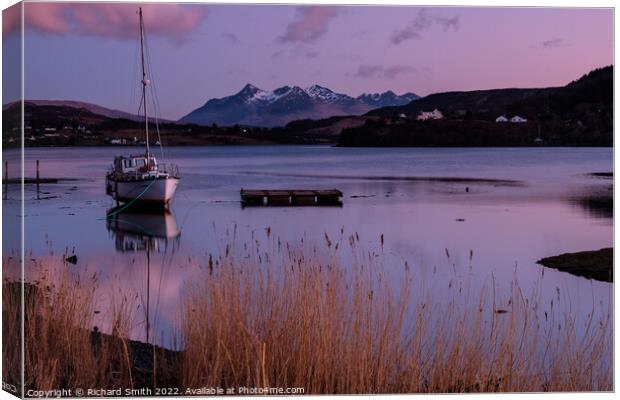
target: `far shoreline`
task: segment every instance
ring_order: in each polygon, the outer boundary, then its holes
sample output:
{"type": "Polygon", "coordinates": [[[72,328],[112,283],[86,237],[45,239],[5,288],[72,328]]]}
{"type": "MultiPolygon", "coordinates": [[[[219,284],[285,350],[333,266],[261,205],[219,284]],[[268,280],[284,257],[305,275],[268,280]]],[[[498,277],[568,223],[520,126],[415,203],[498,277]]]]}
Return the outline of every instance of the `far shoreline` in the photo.
{"type": "MultiPolygon", "coordinates": [[[[165,144],[165,147],[281,147],[300,147],[298,146],[345,148],[359,148],[392,149],[406,148],[411,149],[488,149],[492,148],[503,149],[512,149],[567,148],[605,148],[614,149],[614,146],[586,145],[520,145],[500,146],[495,145],[483,146],[441,146],[357,146],[341,145],[337,143],[286,143],[272,142],[270,143],[233,143],[227,144],[223,143],[185,144],[165,144]]],[[[139,148],[143,148],[143,145],[118,145],[102,144],[54,145],[24,146],[8,146],[3,144],[3,150],[11,150],[23,148],[28,149],[61,148],[117,148],[122,149],[139,148]]]]}

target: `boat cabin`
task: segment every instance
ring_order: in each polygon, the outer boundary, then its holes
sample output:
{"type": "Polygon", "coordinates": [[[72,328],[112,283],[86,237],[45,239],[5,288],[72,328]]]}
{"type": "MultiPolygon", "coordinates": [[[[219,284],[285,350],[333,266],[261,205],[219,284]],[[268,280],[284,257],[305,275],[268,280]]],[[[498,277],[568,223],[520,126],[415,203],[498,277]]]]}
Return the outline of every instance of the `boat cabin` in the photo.
{"type": "Polygon", "coordinates": [[[114,171],[117,173],[127,174],[144,173],[150,171],[157,171],[157,163],[155,157],[151,155],[149,158],[149,162],[147,166],[147,159],[145,155],[131,155],[129,156],[119,156],[115,157],[114,162],[114,171]]]}

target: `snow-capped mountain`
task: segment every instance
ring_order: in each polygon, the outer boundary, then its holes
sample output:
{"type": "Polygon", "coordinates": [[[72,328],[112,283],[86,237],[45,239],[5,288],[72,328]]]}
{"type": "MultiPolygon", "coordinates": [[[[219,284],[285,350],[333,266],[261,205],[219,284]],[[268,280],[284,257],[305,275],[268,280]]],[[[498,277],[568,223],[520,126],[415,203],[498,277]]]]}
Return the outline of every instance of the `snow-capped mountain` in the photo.
{"type": "Polygon", "coordinates": [[[396,95],[393,91],[389,90],[382,93],[363,94],[357,98],[370,106],[374,108],[385,107],[383,106],[402,105],[407,104],[412,101],[419,99],[419,96],[413,93],[409,92],[402,95],[396,95]]]}
{"type": "Polygon", "coordinates": [[[356,98],[347,95],[334,92],[327,88],[315,84],[303,89],[298,86],[284,86],[271,91],[263,90],[247,83],[240,92],[230,96],[212,99],[179,120],[182,122],[204,124],[232,125],[236,124],[269,127],[286,125],[290,121],[301,119],[317,119],[340,115],[360,115],[379,107],[404,105],[420,97],[412,93],[408,93],[398,96],[391,91],[373,94],[364,94],[356,98]]]}

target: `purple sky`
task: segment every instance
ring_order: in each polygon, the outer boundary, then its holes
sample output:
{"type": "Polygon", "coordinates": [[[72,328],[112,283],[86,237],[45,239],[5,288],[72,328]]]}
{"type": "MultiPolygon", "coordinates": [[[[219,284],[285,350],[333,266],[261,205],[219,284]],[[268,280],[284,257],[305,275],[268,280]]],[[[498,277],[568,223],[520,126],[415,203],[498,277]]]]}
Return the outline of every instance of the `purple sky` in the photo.
{"type": "MultiPolygon", "coordinates": [[[[563,85],[594,68],[613,64],[613,9],[413,7],[395,6],[336,6],[308,7],[261,5],[142,5],[162,118],[177,119],[211,98],[234,94],[247,82],[268,90],[284,85],[308,86],[315,83],[352,95],[391,89],[397,93],[412,91],[420,95],[444,91],[512,87],[535,87],[563,85]]],[[[99,4],[26,3],[25,76],[26,98],[81,100],[136,113],[138,101],[137,6],[125,3],[99,4]]],[[[17,26],[6,12],[3,16],[3,49],[8,53],[18,48],[17,26]]],[[[16,99],[15,88],[5,85],[3,103],[16,99]]],[[[3,67],[10,73],[12,66],[7,60],[3,67]]]]}

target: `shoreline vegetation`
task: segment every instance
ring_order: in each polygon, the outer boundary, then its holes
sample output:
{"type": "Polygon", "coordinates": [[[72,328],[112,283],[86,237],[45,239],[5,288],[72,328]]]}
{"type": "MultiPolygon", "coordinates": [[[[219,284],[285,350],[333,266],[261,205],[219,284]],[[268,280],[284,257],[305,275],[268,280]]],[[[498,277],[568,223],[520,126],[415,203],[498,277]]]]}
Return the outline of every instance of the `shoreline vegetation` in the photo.
{"type": "MultiPolygon", "coordinates": [[[[534,288],[527,292],[514,280],[507,291],[496,293],[495,276],[482,285],[453,272],[428,276],[409,265],[383,265],[383,245],[375,251],[364,251],[358,234],[325,237],[324,245],[307,248],[304,242],[286,243],[266,229],[267,243],[253,242],[236,251],[235,238],[222,238],[221,254],[210,255],[200,267],[201,275],[186,286],[170,350],[128,340],[137,320],[136,295],[115,290],[108,298],[107,307],[95,306],[98,283],[97,276],[78,278],[60,256],[28,262],[29,274],[25,303],[26,389],[45,390],[81,387],[115,388],[176,387],[183,396],[185,388],[208,387],[301,387],[308,394],[613,391],[613,323],[610,305],[595,308],[586,316],[575,316],[565,295],[555,288],[545,298],[544,274],[540,274],[534,288]],[[95,310],[101,310],[109,324],[103,334],[93,328],[95,310]],[[438,302],[433,289],[442,286],[451,300],[438,302]],[[337,255],[351,251],[351,263],[343,266],[337,255]],[[390,279],[398,268],[397,286],[390,279]]],[[[3,280],[4,358],[3,381],[16,383],[20,350],[6,345],[18,342],[19,283],[3,280]]],[[[4,259],[2,263],[17,263],[17,259],[4,259]]],[[[446,250],[447,264],[454,264],[446,250]]]]}

